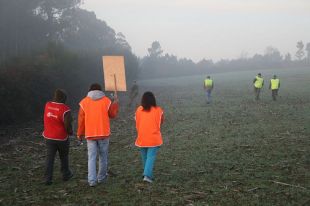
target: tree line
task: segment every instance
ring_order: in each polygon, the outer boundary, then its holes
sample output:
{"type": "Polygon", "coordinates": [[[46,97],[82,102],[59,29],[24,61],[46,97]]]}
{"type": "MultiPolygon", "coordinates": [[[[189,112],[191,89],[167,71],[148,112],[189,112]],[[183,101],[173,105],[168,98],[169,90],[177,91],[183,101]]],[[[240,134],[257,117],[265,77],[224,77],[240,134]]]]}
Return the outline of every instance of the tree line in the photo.
{"type": "Polygon", "coordinates": [[[148,55],[141,59],[141,66],[139,76],[141,78],[157,78],[178,76],[191,75],[197,75],[233,71],[251,70],[276,68],[303,67],[310,65],[310,43],[305,44],[301,41],[297,41],[296,47],[295,60],[290,53],[282,54],[277,48],[270,46],[266,48],[264,54],[256,54],[251,57],[243,56],[237,59],[227,60],[225,59],[215,62],[210,59],[203,59],[196,63],[190,59],[186,58],[178,58],[177,56],[166,53],[165,55],[160,44],[158,41],[154,41],[148,51],[148,55]]]}
{"type": "Polygon", "coordinates": [[[4,108],[0,114],[0,125],[13,123],[35,118],[42,115],[44,103],[52,97],[54,89],[59,87],[67,90],[73,109],[81,97],[85,95],[90,84],[96,81],[102,84],[102,55],[125,55],[126,74],[129,81],[136,78],[139,65],[138,57],[132,53],[131,48],[125,37],[122,33],[117,33],[103,21],[96,18],[95,14],[80,8],[81,0],[0,0],[0,94],[1,98],[0,107],[4,108]]]}

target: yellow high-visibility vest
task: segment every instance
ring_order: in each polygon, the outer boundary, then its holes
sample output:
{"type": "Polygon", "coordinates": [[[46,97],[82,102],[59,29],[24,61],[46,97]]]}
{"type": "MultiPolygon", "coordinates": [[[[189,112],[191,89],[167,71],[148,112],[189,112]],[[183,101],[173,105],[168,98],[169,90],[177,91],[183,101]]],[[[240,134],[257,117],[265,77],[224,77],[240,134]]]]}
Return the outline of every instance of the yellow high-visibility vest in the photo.
{"type": "Polygon", "coordinates": [[[256,76],[256,80],[254,84],[255,88],[259,88],[259,89],[263,87],[263,82],[264,82],[263,78],[256,76]]]}
{"type": "Polygon", "coordinates": [[[213,80],[209,79],[205,79],[204,83],[206,87],[212,87],[213,85],[213,80]]]}
{"type": "Polygon", "coordinates": [[[273,79],[269,80],[271,81],[271,89],[274,90],[279,88],[279,83],[280,83],[279,79],[273,79]]]}

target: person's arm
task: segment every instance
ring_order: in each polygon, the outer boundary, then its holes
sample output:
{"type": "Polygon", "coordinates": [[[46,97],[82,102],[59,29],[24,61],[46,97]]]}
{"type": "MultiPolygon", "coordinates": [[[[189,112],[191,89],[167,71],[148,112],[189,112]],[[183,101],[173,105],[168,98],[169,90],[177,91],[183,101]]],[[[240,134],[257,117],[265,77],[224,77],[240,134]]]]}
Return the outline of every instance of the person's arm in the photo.
{"type": "Polygon", "coordinates": [[[81,108],[79,109],[78,120],[78,124],[77,137],[80,141],[83,135],[84,137],[85,135],[85,113],[83,109],[81,108]]]}
{"type": "Polygon", "coordinates": [[[109,106],[108,114],[110,118],[114,118],[118,115],[119,109],[119,105],[118,101],[113,101],[115,102],[111,103],[110,108],[109,106]]]}
{"type": "Polygon", "coordinates": [[[162,125],[165,119],[164,114],[162,114],[161,119],[161,123],[162,125]]]}
{"type": "Polygon", "coordinates": [[[271,88],[271,81],[270,79],[269,88],[270,90],[271,88]]]}
{"type": "Polygon", "coordinates": [[[68,135],[72,135],[73,134],[72,127],[72,119],[73,121],[71,114],[71,112],[69,111],[65,113],[64,118],[64,125],[66,130],[68,134],[68,135]]]}
{"type": "Polygon", "coordinates": [[[255,83],[257,79],[255,78],[254,78],[253,82],[255,85],[255,83]]]}

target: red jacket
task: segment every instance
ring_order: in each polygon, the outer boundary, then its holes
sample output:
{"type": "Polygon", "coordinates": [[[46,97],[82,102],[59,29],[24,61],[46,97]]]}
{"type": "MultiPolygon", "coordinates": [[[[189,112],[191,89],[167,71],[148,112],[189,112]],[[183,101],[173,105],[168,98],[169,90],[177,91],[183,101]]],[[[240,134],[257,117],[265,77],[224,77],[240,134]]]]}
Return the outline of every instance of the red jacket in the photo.
{"type": "Polygon", "coordinates": [[[49,139],[61,141],[65,141],[68,137],[68,134],[65,128],[64,121],[64,117],[66,113],[70,111],[70,108],[66,105],[62,103],[51,102],[47,102],[45,106],[44,115],[44,130],[43,134],[44,138],[49,139]]]}

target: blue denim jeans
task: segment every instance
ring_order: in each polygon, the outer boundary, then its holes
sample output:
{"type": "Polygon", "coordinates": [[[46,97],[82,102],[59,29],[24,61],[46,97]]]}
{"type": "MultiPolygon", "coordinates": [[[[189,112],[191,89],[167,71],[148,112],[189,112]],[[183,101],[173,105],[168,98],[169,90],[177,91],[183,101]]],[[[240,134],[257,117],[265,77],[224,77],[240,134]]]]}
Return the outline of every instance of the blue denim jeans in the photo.
{"type": "Polygon", "coordinates": [[[154,164],[156,159],[157,151],[158,151],[160,147],[141,147],[140,150],[142,158],[143,167],[144,169],[143,176],[146,176],[152,179],[153,177],[153,172],[154,164]]]}
{"type": "Polygon", "coordinates": [[[95,185],[98,181],[98,183],[102,182],[106,179],[107,175],[108,165],[108,154],[109,138],[105,138],[107,139],[93,140],[87,140],[88,156],[88,181],[89,185],[95,185]],[[99,154],[99,168],[98,173],[97,175],[96,169],[97,151],[99,154]]]}
{"type": "Polygon", "coordinates": [[[206,90],[206,92],[207,102],[211,102],[211,94],[212,90],[206,90]]]}

